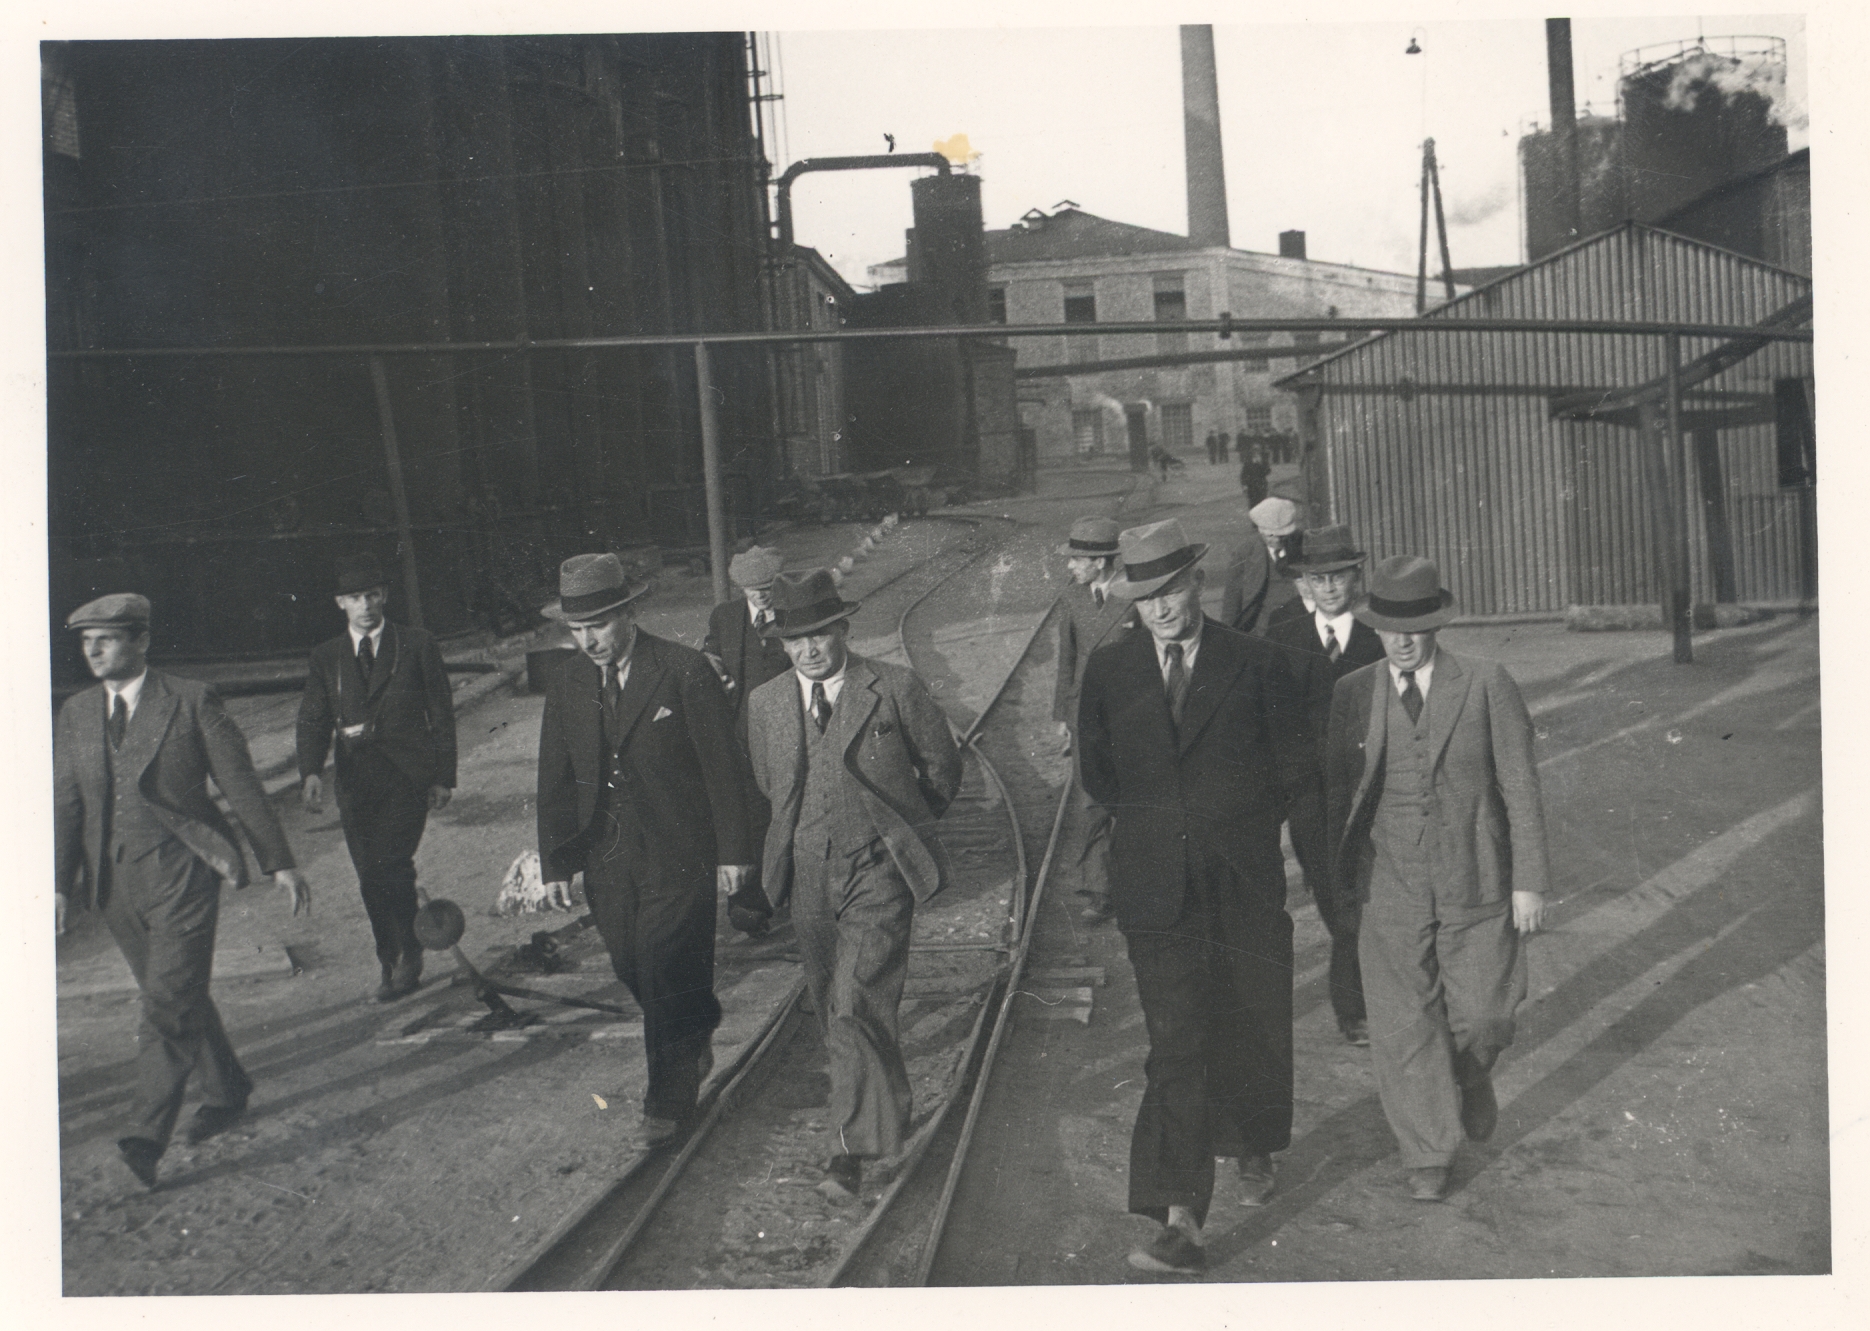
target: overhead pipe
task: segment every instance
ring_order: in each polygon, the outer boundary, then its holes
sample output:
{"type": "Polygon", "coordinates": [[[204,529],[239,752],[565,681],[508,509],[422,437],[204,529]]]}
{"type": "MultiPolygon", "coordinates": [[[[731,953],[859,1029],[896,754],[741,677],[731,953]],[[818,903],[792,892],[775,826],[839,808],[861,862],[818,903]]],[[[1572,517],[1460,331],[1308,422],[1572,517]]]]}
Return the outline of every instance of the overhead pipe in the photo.
{"type": "Polygon", "coordinates": [[[777,184],[779,243],[782,256],[789,255],[794,242],[794,232],[790,193],[793,182],[801,175],[812,172],[865,170],[922,166],[935,167],[943,176],[952,173],[952,165],[947,157],[937,152],[892,154],[804,159],[790,165],[779,178],[777,184]]]}

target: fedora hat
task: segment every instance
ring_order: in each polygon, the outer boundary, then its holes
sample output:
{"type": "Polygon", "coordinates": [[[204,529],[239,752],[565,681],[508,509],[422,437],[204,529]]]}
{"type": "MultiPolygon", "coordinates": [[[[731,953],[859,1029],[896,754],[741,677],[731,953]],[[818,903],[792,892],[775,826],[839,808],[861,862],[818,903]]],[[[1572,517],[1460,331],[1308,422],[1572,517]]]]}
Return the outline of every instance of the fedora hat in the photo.
{"type": "Polygon", "coordinates": [[[1119,548],[1120,524],[1113,519],[1100,517],[1083,517],[1074,522],[1070,530],[1068,540],[1056,548],[1056,554],[1068,557],[1104,558],[1117,555],[1119,548]]]}
{"type": "Polygon", "coordinates": [[[1119,544],[1124,573],[1110,584],[1110,592],[1129,599],[1142,599],[1152,595],[1199,561],[1209,549],[1208,544],[1188,542],[1179,521],[1172,519],[1124,530],[1120,535],[1119,544]]]}
{"type": "Polygon", "coordinates": [[[733,583],[744,590],[761,590],[769,587],[783,567],[783,558],[777,548],[756,546],[732,557],[728,572],[733,583]]]}
{"type": "Polygon", "coordinates": [[[1263,500],[1249,510],[1249,516],[1259,530],[1266,536],[1289,536],[1299,533],[1302,528],[1299,505],[1288,499],[1275,496],[1263,500]]]}
{"type": "Polygon", "coordinates": [[[454,901],[443,898],[436,898],[426,902],[419,907],[413,922],[413,930],[424,950],[443,951],[457,944],[465,933],[465,914],[454,901]]]}
{"type": "Polygon", "coordinates": [[[1380,560],[1370,574],[1368,592],[1351,607],[1355,618],[1373,628],[1395,632],[1423,632],[1441,627],[1452,620],[1457,606],[1453,594],[1441,586],[1437,565],[1426,557],[1407,555],[1380,560]]]}
{"type": "Polygon", "coordinates": [[[801,572],[779,573],[774,580],[771,591],[771,609],[775,618],[760,630],[763,637],[776,638],[796,637],[817,631],[849,616],[859,608],[859,603],[844,601],[829,569],[821,568],[801,572]]]}
{"type": "Polygon", "coordinates": [[[76,630],[91,628],[121,628],[139,632],[147,630],[151,616],[151,604],[146,597],[135,593],[108,594],[88,602],[71,612],[66,621],[66,628],[76,630]]]}
{"type": "Polygon", "coordinates": [[[341,595],[357,594],[376,587],[387,587],[388,580],[375,553],[364,552],[339,557],[336,563],[336,594],[341,595]]]}
{"type": "Polygon", "coordinates": [[[628,575],[620,558],[614,553],[573,555],[560,565],[560,598],[544,608],[547,617],[567,621],[591,618],[639,598],[650,590],[648,579],[633,578],[628,575]]]}
{"type": "Polygon", "coordinates": [[[1330,525],[1320,528],[1306,530],[1303,534],[1299,553],[1289,557],[1286,562],[1295,571],[1324,573],[1357,567],[1365,561],[1368,553],[1355,549],[1348,525],[1330,525]]]}

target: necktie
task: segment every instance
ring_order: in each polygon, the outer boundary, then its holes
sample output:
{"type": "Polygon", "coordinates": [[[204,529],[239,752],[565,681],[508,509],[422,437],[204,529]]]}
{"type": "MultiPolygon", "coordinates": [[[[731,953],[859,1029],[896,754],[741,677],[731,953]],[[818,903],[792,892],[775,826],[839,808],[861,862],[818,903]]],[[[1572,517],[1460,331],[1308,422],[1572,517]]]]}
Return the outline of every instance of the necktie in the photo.
{"type": "Polygon", "coordinates": [[[1101,587],[1095,587],[1093,591],[1094,606],[1098,609],[1102,609],[1105,602],[1105,590],[1101,587]]]}
{"type": "Polygon", "coordinates": [[[812,717],[818,731],[821,735],[825,732],[831,712],[831,707],[822,683],[813,681],[810,708],[812,717]]]}
{"type": "Polygon", "coordinates": [[[603,705],[608,716],[614,720],[621,703],[621,693],[618,666],[613,663],[604,666],[604,682],[603,705]]]}
{"type": "Polygon", "coordinates": [[[1181,720],[1188,682],[1183,660],[1183,649],[1180,643],[1171,642],[1164,646],[1164,653],[1167,663],[1167,671],[1165,679],[1165,690],[1172,718],[1179,727],[1181,720]]]}
{"type": "Polygon", "coordinates": [[[1335,663],[1341,658],[1342,648],[1331,625],[1327,623],[1324,628],[1326,652],[1328,659],[1335,663]]]}
{"type": "Polygon", "coordinates": [[[119,693],[114,693],[107,723],[107,731],[110,744],[113,749],[121,749],[127,729],[128,716],[127,707],[123,696],[119,693]]]}
{"type": "Polygon", "coordinates": [[[360,640],[357,653],[358,665],[363,679],[368,682],[373,670],[375,656],[372,637],[366,636],[360,640]]]}
{"type": "Polygon", "coordinates": [[[1414,671],[1401,671],[1401,678],[1405,686],[1401,695],[1401,701],[1409,716],[1412,725],[1418,724],[1424,701],[1423,697],[1417,686],[1414,671]]]}

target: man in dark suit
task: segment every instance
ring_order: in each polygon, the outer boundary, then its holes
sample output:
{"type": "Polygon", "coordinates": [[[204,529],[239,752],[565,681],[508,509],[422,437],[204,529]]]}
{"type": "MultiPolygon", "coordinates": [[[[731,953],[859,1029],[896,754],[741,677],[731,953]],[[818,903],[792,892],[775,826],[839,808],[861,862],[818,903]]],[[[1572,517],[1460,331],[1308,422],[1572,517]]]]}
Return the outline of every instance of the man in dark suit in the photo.
{"type": "Polygon", "coordinates": [[[1053,715],[1062,735],[1074,752],[1074,792],[1061,838],[1065,862],[1078,867],[1080,884],[1077,891],[1088,900],[1079,915],[1082,922],[1093,926],[1109,920],[1109,854],[1110,816],[1089,799],[1075,770],[1077,745],[1074,733],[1084,669],[1092,651],[1135,625],[1132,603],[1109,589],[1119,572],[1117,553],[1120,525],[1110,518],[1088,517],[1077,520],[1057,552],[1066,558],[1070,581],[1058,599],[1057,677],[1053,715]]]}
{"type": "MultiPolygon", "coordinates": [[[[1311,616],[1283,616],[1264,630],[1267,641],[1320,658],[1311,706],[1310,728],[1322,747],[1327,734],[1332,691],[1337,681],[1353,671],[1383,659],[1383,646],[1375,630],[1355,619],[1351,607],[1362,591],[1360,570],[1367,554],[1355,548],[1348,526],[1334,525],[1304,532],[1300,555],[1289,563],[1314,604],[1311,616]]],[[[1368,1044],[1367,1018],[1358,963],[1355,913],[1345,909],[1330,880],[1321,753],[1318,784],[1293,807],[1289,823],[1293,844],[1306,883],[1331,939],[1328,988],[1334,1014],[1345,1039],[1360,1047],[1368,1044]]]]}
{"type": "MultiPolygon", "coordinates": [[[[778,549],[756,546],[732,558],[729,576],[743,595],[714,607],[702,651],[715,666],[733,711],[734,725],[743,747],[747,744],[747,701],[754,689],[792,668],[778,641],[759,632],[772,618],[770,590],[784,563],[778,549]]],[[[727,900],[729,922],[735,929],[755,937],[768,933],[773,909],[762,888],[757,864],[753,876],[727,900]]],[[[768,814],[763,797],[755,790],[750,792],[751,834],[754,846],[763,844],[768,814]]]]}
{"type": "Polygon", "coordinates": [[[1549,876],[1532,722],[1511,677],[1501,665],[1438,648],[1435,635],[1456,611],[1432,561],[1406,555],[1380,562],[1352,613],[1380,634],[1388,659],[1341,678],[1335,689],[1328,737],[1328,822],[1335,886],[1361,909],[1358,948],[1370,1019],[1372,1059],[1383,1109],[1398,1141],[1413,1198],[1432,1203],[1445,1197],[1453,1158],[1462,1139],[1487,1140],[1498,1121],[1490,1070],[1514,1036],[1515,1013],[1527,990],[1520,936],[1538,930],[1549,876]]]}
{"type": "Polygon", "coordinates": [[[933,826],[957,794],[963,767],[949,724],[918,676],[906,668],[860,658],[846,649],[848,618],[859,606],[843,600],[828,569],[778,577],[772,598],[776,619],[765,631],[782,641],[795,669],[755,690],[750,702],[749,737],[755,775],[773,810],[764,850],[764,877],[777,904],[790,904],[805,976],[829,1055],[832,1151],[819,1190],[832,1204],[847,1205],[858,1198],[864,1161],[900,1152],[911,1117],[911,1088],[898,1037],[898,1010],[906,977],[914,906],[941,890],[949,871],[933,826]]]}
{"type": "Polygon", "coordinates": [[[1190,543],[1175,520],[1126,530],[1119,541],[1126,572],[1114,589],[1134,599],[1143,629],[1094,652],[1085,673],[1079,716],[1082,776],[1089,795],[1114,815],[1112,901],[1132,962],[1150,1040],[1145,1089],[1130,1148],[1129,1209],[1164,1226],[1129,1262],[1140,1269],[1188,1273],[1206,1265],[1199,1234],[1213,1193],[1215,1156],[1237,1157],[1244,1202],[1262,1205],[1274,1187],[1272,1155],[1289,1144],[1292,1115],[1292,923],[1287,912],[1279,827],[1295,795],[1311,784],[1318,751],[1306,727],[1304,658],[1207,620],[1200,611],[1204,546],[1190,543]]]}
{"type": "Polygon", "coordinates": [[[260,866],[286,892],[295,914],[310,910],[310,894],[254,770],[245,739],[210,687],[147,668],[151,603],[139,594],[115,594],[91,602],[70,614],[66,627],[79,631],[87,664],[101,684],[72,696],[60,710],[55,727],[55,898],[58,931],[63,932],[69,897],[100,909],[142,992],[130,1131],[117,1142],[121,1158],[145,1187],[156,1187],[158,1162],[172,1136],[191,1072],[199,1073],[204,1098],[186,1133],[192,1145],[224,1131],[245,1113],[252,1086],[225,1033],[209,992],[221,882],[242,888],[248,880],[243,851],[207,789],[210,776],[255,850],[260,866]]]}
{"type": "Polygon", "coordinates": [[[582,870],[587,903],[617,973],[643,1009],[648,1079],[641,1134],[651,1144],[670,1139],[693,1113],[701,1083],[712,1066],[711,1037],[722,1016],[714,991],[715,892],[739,889],[752,872],[746,764],[718,678],[702,653],[644,632],[636,625],[632,603],[649,591],[648,581],[629,578],[616,554],[570,557],[560,568],[560,598],[545,613],[566,623],[579,651],[562,662],[547,680],[539,753],[537,809],[538,843],[548,902],[570,908],[570,878],[582,870]]]}
{"type": "Polygon", "coordinates": [[[313,648],[297,722],[296,744],[303,804],[314,814],[323,810],[323,769],[336,735],[335,792],[341,822],[373,933],[381,974],[376,1000],[388,1003],[418,988],[424,953],[413,929],[418,907],[414,858],[430,813],[446,807],[456,782],[456,738],[451,689],[435,639],[422,629],[389,623],[384,614],[388,583],[375,555],[364,553],[339,560],[335,602],[347,619],[347,631],[313,648]]]}

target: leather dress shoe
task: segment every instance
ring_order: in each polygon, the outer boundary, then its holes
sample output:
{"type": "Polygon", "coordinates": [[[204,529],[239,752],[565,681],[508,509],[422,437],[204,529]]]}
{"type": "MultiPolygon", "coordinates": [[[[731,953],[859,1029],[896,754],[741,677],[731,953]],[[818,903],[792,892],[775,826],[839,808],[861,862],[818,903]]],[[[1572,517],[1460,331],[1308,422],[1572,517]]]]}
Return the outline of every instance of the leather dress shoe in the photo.
{"type": "Polygon", "coordinates": [[[1205,1249],[1181,1228],[1166,1225],[1149,1243],[1132,1251],[1128,1256],[1128,1264],[1136,1269],[1160,1273],[1190,1275],[1199,1274],[1206,1269],[1205,1249]]]}
{"type": "Polygon", "coordinates": [[[1448,1190],[1450,1170],[1447,1166],[1414,1168],[1408,1171],[1410,1194],[1413,1200],[1425,1202],[1439,1202],[1445,1199],[1448,1190]]]}
{"type": "Polygon", "coordinates": [[[729,924],[736,930],[753,938],[763,937],[771,931],[771,915],[740,906],[729,906],[728,911],[729,924]]]}
{"type": "Polygon", "coordinates": [[[392,968],[390,980],[393,998],[399,998],[419,989],[423,963],[423,953],[419,949],[412,952],[404,952],[392,968]]]}
{"type": "Polygon", "coordinates": [[[380,1003],[386,1003],[394,1000],[398,995],[394,985],[393,976],[393,968],[391,964],[386,963],[382,965],[380,983],[375,992],[375,1000],[380,1003]]]}
{"type": "Polygon", "coordinates": [[[860,1158],[852,1155],[839,1155],[831,1158],[826,1168],[824,1180],[817,1186],[816,1191],[833,1205],[842,1206],[852,1205],[858,1201],[861,1184],[862,1163],[860,1158]]]}
{"type": "Polygon", "coordinates": [[[1241,1183],[1240,1197],[1243,1204],[1250,1206],[1264,1206],[1274,1191],[1275,1181],[1273,1162],[1269,1154],[1244,1155],[1239,1158],[1237,1167],[1241,1183]]]}
{"type": "Polygon", "coordinates": [[[1339,1025],[1347,1041],[1354,1047],[1365,1048],[1369,1046],[1370,1042],[1367,1020],[1362,1018],[1347,1019],[1339,1025]]]}
{"type": "Polygon", "coordinates": [[[1490,1077],[1483,1073],[1476,1080],[1460,1085],[1460,1117],[1463,1129],[1468,1139],[1479,1142],[1488,1140],[1497,1126],[1498,1108],[1490,1077]]]}
{"type": "Polygon", "coordinates": [[[157,1188],[157,1166],[164,1148],[156,1142],[143,1138],[131,1136],[120,1139],[117,1144],[120,1157],[138,1180],[149,1190],[157,1188]]]}
{"type": "Polygon", "coordinates": [[[668,1141],[680,1133],[681,1123],[675,1119],[652,1115],[645,1113],[641,1120],[639,1128],[640,1137],[646,1145],[655,1146],[668,1141]]]}
{"type": "Polygon", "coordinates": [[[243,1117],[247,1108],[246,1100],[234,1105],[200,1105],[192,1118],[186,1133],[186,1139],[189,1145],[197,1145],[217,1135],[231,1127],[243,1117]]]}

